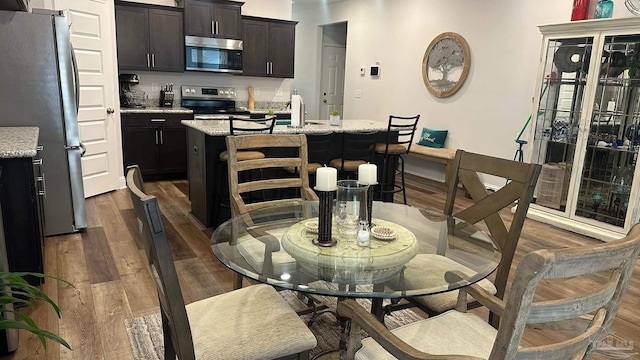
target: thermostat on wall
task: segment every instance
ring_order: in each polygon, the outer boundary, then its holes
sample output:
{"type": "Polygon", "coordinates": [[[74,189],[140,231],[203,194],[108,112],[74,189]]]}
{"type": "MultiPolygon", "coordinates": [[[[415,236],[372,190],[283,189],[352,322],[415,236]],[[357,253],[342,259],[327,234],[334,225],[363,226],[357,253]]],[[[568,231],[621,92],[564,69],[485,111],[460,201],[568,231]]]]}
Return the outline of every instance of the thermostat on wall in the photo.
{"type": "Polygon", "coordinates": [[[376,77],[380,75],[380,66],[378,65],[372,65],[370,68],[370,74],[372,77],[376,77]]]}

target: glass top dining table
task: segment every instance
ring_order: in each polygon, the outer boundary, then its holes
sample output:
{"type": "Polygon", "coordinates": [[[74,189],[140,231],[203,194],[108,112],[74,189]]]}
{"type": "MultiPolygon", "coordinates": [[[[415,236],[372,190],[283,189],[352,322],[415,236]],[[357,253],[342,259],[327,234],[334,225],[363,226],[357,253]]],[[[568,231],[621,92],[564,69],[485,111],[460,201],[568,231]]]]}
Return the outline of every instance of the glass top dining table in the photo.
{"type": "Polygon", "coordinates": [[[211,238],[211,247],[215,256],[230,269],[250,279],[282,288],[307,293],[342,297],[395,298],[441,293],[470,285],[488,276],[496,269],[501,257],[500,249],[488,234],[476,226],[433,210],[386,202],[374,202],[372,209],[372,225],[386,230],[377,238],[371,235],[369,246],[358,246],[356,236],[341,235],[334,223],[331,235],[338,241],[334,247],[315,246],[312,239],[317,238],[318,201],[296,201],[289,204],[263,208],[228,220],[215,230],[211,238]]]}

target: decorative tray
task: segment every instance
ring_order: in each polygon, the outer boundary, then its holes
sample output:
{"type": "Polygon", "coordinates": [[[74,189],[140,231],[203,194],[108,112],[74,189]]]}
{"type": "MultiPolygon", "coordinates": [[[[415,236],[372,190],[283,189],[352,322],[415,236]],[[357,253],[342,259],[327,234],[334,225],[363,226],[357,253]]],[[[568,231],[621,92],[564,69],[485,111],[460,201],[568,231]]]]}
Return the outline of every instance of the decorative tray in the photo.
{"type": "Polygon", "coordinates": [[[392,228],[385,226],[375,226],[370,229],[370,231],[371,235],[380,240],[392,240],[396,238],[397,234],[392,228]]]}
{"type": "Polygon", "coordinates": [[[318,220],[309,220],[304,223],[305,230],[308,232],[313,233],[318,233],[318,230],[319,224],[318,220]]]}

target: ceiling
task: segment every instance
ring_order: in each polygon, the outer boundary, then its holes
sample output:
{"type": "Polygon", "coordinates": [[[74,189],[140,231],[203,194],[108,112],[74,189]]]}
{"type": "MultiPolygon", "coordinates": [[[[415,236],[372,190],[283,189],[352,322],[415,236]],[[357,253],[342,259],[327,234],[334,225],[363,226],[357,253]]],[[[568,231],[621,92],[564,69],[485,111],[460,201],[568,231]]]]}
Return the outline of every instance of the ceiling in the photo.
{"type": "Polygon", "coordinates": [[[320,7],[326,4],[328,4],[347,1],[348,0],[292,0],[292,12],[308,10],[314,8],[320,7]]]}

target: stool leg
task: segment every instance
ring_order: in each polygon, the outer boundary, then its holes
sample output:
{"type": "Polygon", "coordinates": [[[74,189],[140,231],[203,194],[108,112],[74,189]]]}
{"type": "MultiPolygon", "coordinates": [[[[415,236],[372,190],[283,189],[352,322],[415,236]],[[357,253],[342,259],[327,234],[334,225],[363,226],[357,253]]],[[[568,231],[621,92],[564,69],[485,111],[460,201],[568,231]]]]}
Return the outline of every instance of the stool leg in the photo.
{"type": "Polygon", "coordinates": [[[387,179],[388,165],[389,155],[385,154],[383,158],[382,178],[380,182],[380,199],[381,201],[385,201],[385,193],[387,189],[388,184],[387,183],[387,179]]]}
{"type": "Polygon", "coordinates": [[[400,162],[401,166],[401,183],[402,187],[403,199],[405,206],[407,203],[406,191],[405,182],[405,176],[404,161],[401,155],[398,156],[398,161],[400,162]]]}

